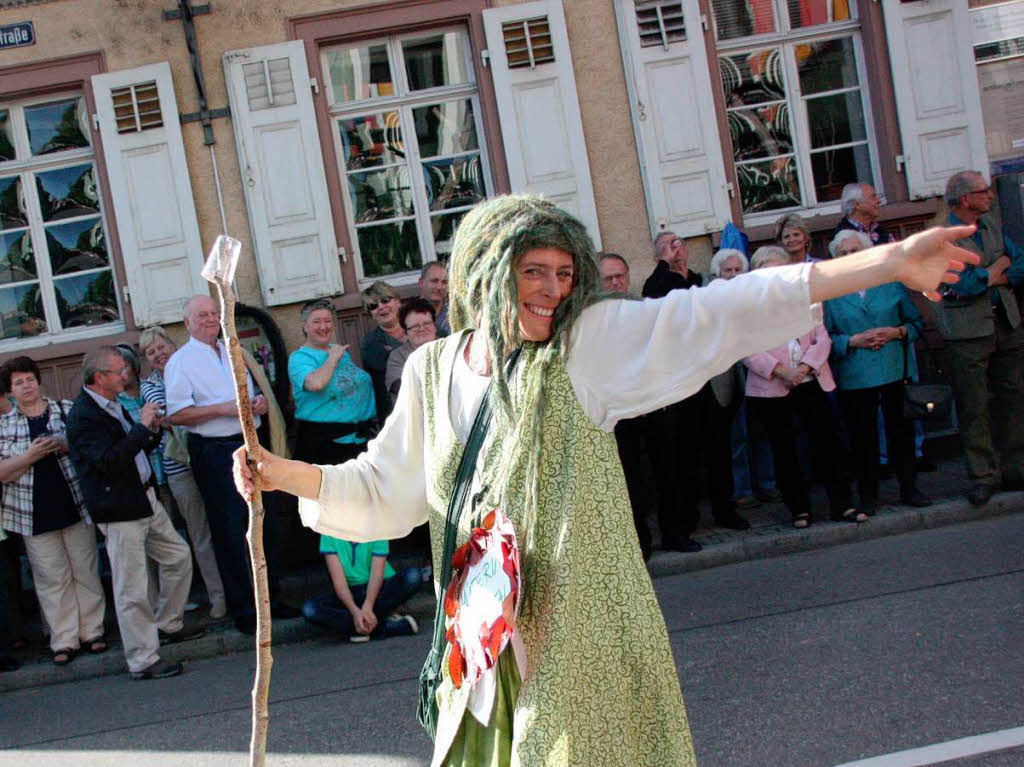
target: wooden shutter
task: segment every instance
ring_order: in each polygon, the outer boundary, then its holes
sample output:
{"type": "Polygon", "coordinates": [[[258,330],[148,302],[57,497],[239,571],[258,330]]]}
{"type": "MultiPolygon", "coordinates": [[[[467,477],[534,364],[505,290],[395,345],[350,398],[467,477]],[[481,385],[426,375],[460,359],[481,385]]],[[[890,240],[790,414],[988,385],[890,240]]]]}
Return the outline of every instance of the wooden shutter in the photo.
{"type": "Polygon", "coordinates": [[[600,248],[600,234],[568,40],[561,0],[543,0],[482,11],[512,192],[541,194],[575,215],[586,225],[596,247],[600,248]]]}
{"type": "Polygon", "coordinates": [[[289,42],[226,52],[223,59],[246,202],[265,305],[292,303],[343,292],[342,277],[303,41],[289,42]]]}
{"type": "Polygon", "coordinates": [[[129,300],[135,323],[140,326],[181,321],[184,304],[195,294],[209,292],[201,274],[203,255],[169,64],[164,62],[91,77],[102,146],[129,292],[129,300]]]}
{"type": "Polygon", "coordinates": [[[615,4],[631,108],[653,236],[666,229],[687,237],[720,230],[732,218],[722,152],[727,143],[719,136],[703,29],[697,0],[616,0],[615,4]]]}
{"type": "Polygon", "coordinates": [[[898,0],[884,0],[884,13],[903,149],[903,160],[911,198],[918,199],[943,194],[947,178],[960,170],[975,169],[987,173],[988,163],[978,84],[972,46],[972,25],[966,0],[931,0],[909,3],[898,0]]]}

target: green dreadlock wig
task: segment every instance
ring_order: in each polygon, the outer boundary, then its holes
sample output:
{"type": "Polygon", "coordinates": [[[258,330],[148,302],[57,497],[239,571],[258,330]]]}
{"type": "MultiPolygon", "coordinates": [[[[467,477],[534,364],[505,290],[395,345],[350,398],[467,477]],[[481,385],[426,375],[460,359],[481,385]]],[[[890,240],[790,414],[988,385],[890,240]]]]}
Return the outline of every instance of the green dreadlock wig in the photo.
{"type": "MultiPolygon", "coordinates": [[[[527,195],[499,196],[477,205],[465,216],[455,235],[450,266],[449,317],[453,332],[472,328],[486,339],[487,352],[494,381],[491,396],[492,412],[513,428],[509,445],[522,442],[532,445],[527,473],[527,517],[533,519],[536,511],[546,371],[553,360],[565,352],[568,332],[583,310],[603,296],[592,242],[582,222],[543,198],[527,195]],[[519,327],[516,267],[525,253],[538,248],[558,248],[573,257],[573,286],[554,314],[550,340],[536,343],[523,340],[519,327]],[[520,380],[514,406],[510,389],[510,377],[504,361],[521,345],[533,345],[537,354],[529,369],[514,372],[524,378],[520,380]]],[[[527,523],[526,550],[532,549],[532,524],[527,523]]]]}

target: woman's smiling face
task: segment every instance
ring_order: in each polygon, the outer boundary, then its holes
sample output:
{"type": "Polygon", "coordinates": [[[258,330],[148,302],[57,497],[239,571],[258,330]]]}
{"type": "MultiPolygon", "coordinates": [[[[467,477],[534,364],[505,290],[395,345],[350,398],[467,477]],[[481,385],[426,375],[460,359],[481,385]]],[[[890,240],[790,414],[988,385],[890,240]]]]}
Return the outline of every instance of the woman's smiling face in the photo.
{"type": "Polygon", "coordinates": [[[518,297],[518,317],[520,333],[525,340],[540,342],[548,340],[552,333],[555,312],[560,304],[569,294],[573,286],[574,261],[571,255],[557,248],[536,248],[525,253],[519,260],[515,268],[518,297]]]}

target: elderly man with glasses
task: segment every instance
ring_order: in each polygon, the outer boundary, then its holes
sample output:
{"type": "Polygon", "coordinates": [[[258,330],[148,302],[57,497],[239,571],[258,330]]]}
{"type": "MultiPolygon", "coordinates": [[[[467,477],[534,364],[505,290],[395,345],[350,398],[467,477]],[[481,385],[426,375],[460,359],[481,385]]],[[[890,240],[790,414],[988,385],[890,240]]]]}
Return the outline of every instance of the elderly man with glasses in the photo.
{"type": "Polygon", "coordinates": [[[84,386],[67,417],[67,435],[71,457],[87,508],[106,539],[106,547],[111,565],[115,610],[129,670],[132,679],[157,679],[181,674],[182,664],[165,662],[159,655],[159,645],[197,638],[205,632],[200,628],[186,628],[182,618],[192,579],[191,554],[156,495],[147,453],[157,448],[161,439],[159,409],[152,402],[143,405],[136,423],[117,400],[126,382],[126,362],[115,346],[100,346],[88,353],[83,364],[84,386]],[[158,563],[159,597],[154,608],[148,592],[148,559],[158,563]]]}
{"type": "Polygon", "coordinates": [[[967,498],[976,507],[985,504],[994,493],[1001,475],[1003,490],[1024,490],[1024,331],[1021,327],[1021,312],[1013,290],[1024,284],[1024,250],[1007,235],[991,209],[994,195],[984,176],[976,171],[961,171],[947,181],[945,200],[950,208],[949,225],[976,224],[975,235],[956,242],[958,246],[980,255],[980,265],[966,267],[958,282],[947,287],[942,301],[935,305],[936,320],[948,351],[962,442],[972,485],[967,498]],[[1006,436],[999,466],[989,423],[1000,423],[1006,436]],[[994,395],[995,418],[989,408],[989,394],[994,395]]]}

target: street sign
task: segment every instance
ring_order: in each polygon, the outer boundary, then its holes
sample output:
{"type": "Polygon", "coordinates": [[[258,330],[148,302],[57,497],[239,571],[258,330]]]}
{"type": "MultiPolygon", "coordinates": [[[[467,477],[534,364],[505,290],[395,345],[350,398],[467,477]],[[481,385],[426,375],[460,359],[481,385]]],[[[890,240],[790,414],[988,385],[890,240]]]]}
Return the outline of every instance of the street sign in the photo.
{"type": "Polygon", "coordinates": [[[10,48],[20,47],[35,44],[34,28],[32,22],[22,22],[20,23],[4,25],[0,26],[0,50],[10,48]]]}

